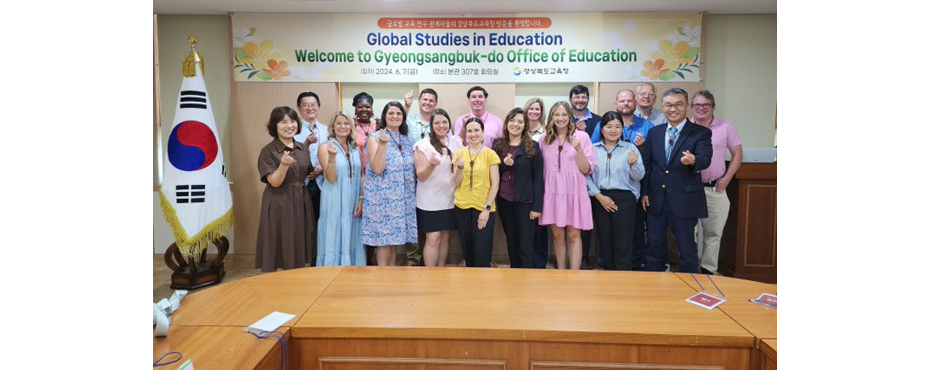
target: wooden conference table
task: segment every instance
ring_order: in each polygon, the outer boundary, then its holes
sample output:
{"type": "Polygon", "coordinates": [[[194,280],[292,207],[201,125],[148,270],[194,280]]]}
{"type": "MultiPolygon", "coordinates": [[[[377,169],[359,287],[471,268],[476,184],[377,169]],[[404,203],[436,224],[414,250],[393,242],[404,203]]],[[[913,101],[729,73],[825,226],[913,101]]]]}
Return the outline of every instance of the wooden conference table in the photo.
{"type": "MultiPolygon", "coordinates": [[[[188,295],[172,318],[168,338],[155,338],[154,358],[183,344],[197,369],[279,369],[281,355],[274,339],[259,339],[241,330],[274,310],[298,315],[284,325],[288,335],[287,358],[289,369],[644,369],[752,369],[761,367],[760,339],[776,338],[776,310],[746,301],[764,292],[774,293],[776,286],[720,276],[713,279],[730,300],[710,311],[684,301],[698,290],[690,274],[603,271],[533,270],[497,268],[447,268],[334,266],[307,268],[269,273],[213,287],[188,295]],[[217,352],[215,342],[230,342],[229,349],[217,352]],[[213,337],[213,342],[188,336],[213,337]]],[[[696,275],[708,289],[706,276],[696,275]]]]}

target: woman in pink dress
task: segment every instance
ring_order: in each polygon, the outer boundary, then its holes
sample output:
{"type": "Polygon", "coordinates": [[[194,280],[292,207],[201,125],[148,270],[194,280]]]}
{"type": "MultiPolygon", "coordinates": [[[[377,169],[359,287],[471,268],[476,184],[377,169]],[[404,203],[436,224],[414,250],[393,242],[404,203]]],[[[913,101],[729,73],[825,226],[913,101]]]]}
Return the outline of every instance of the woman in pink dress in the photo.
{"type": "Polygon", "coordinates": [[[544,193],[543,208],[539,221],[539,225],[549,225],[553,238],[554,251],[558,269],[566,269],[566,243],[565,238],[567,233],[569,261],[571,269],[581,269],[581,247],[580,230],[589,230],[593,228],[593,223],[591,203],[588,196],[585,175],[591,172],[596,163],[592,144],[588,135],[582,130],[577,130],[570,117],[570,105],[564,101],[559,101],[552,106],[547,119],[546,132],[538,139],[544,164],[544,193]]]}

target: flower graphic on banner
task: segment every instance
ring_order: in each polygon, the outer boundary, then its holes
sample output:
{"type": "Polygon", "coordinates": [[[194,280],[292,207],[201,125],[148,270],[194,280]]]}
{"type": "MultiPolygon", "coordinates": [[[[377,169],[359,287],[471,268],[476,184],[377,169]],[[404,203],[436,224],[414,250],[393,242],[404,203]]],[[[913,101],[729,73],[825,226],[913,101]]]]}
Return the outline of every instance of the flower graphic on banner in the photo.
{"type": "Polygon", "coordinates": [[[654,60],[647,60],[644,64],[644,68],[639,74],[646,76],[650,79],[666,81],[678,78],[685,79],[685,73],[693,74],[699,66],[697,63],[700,53],[700,47],[691,46],[689,42],[681,41],[673,44],[671,40],[667,39],[661,39],[658,44],[658,51],[654,51],[651,56],[654,60]],[[667,65],[668,68],[662,68],[667,65]]]}
{"type": "Polygon", "coordinates": [[[232,29],[232,33],[234,45],[242,45],[249,41],[251,41],[253,36],[255,32],[255,27],[249,28],[245,28],[237,27],[232,29]]]}
{"type": "Polygon", "coordinates": [[[697,44],[700,42],[701,28],[698,24],[695,26],[680,26],[676,28],[676,30],[669,32],[668,39],[674,42],[677,41],[684,41],[697,44]]]}
{"type": "Polygon", "coordinates": [[[246,42],[242,48],[245,53],[245,59],[239,60],[246,63],[253,63],[262,62],[268,59],[280,59],[280,54],[274,51],[274,45],[272,41],[268,40],[264,40],[259,44],[252,42],[246,42]]]}
{"type": "Polygon", "coordinates": [[[690,44],[684,41],[681,41],[673,45],[669,39],[664,39],[659,42],[659,52],[652,52],[652,59],[663,59],[670,65],[677,65],[685,62],[685,55],[689,52],[691,48],[690,44]]]}
{"type": "Polygon", "coordinates": [[[236,28],[233,30],[234,36],[234,45],[242,44],[233,48],[236,65],[235,63],[234,68],[238,73],[246,75],[246,79],[256,78],[264,81],[279,80],[291,75],[291,71],[286,61],[281,60],[280,53],[274,49],[274,43],[270,40],[265,39],[258,43],[245,40],[249,40],[255,35],[255,28],[253,27],[246,30],[245,28],[236,28]],[[259,66],[257,69],[255,65],[259,66]]]}
{"type": "Polygon", "coordinates": [[[654,61],[648,60],[644,63],[644,69],[640,73],[644,76],[646,76],[650,79],[659,79],[661,75],[671,70],[667,68],[663,69],[665,61],[661,58],[654,61]]]}
{"type": "Polygon", "coordinates": [[[278,80],[282,78],[290,75],[290,71],[287,69],[288,65],[286,61],[281,61],[279,62],[274,59],[270,59],[266,62],[269,68],[263,68],[262,71],[270,75],[274,80],[278,80]]]}

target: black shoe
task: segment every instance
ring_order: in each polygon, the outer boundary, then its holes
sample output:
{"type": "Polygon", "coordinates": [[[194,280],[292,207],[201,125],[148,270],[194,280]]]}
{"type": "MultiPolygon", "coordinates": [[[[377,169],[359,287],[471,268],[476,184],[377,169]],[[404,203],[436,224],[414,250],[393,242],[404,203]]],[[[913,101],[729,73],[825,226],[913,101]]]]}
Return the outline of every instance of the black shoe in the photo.
{"type": "Polygon", "coordinates": [[[581,265],[581,269],[584,270],[591,270],[593,269],[591,265],[586,261],[583,261],[581,265]]]}
{"type": "Polygon", "coordinates": [[[702,268],[700,268],[702,274],[711,275],[715,274],[714,273],[706,269],[702,268]]]}

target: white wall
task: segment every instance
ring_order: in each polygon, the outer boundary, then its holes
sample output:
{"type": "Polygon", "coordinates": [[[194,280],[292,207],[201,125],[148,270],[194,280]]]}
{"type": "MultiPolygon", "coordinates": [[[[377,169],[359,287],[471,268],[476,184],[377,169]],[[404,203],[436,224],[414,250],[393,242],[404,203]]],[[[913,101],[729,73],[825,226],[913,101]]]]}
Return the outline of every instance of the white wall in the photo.
{"type": "Polygon", "coordinates": [[[717,107],[715,114],[733,122],[740,134],[743,142],[743,147],[772,147],[775,143],[775,118],[777,75],[777,15],[709,15],[705,18],[706,34],[706,54],[705,87],[714,94],[717,107]]]}

